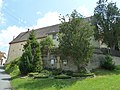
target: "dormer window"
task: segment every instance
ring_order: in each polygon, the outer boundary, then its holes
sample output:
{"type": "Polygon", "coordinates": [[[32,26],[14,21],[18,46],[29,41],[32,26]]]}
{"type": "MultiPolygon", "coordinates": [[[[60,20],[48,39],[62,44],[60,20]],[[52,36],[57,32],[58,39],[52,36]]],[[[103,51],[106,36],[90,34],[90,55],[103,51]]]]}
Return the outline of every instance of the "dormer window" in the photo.
{"type": "Polygon", "coordinates": [[[52,39],[56,39],[56,34],[52,34],[52,39]]]}

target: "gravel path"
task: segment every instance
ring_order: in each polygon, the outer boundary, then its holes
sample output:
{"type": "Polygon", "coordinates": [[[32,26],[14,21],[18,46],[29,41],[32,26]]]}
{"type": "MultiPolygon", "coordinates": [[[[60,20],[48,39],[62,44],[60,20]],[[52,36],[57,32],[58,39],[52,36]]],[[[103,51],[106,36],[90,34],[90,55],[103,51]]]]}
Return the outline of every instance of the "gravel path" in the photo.
{"type": "Polygon", "coordinates": [[[11,89],[10,80],[10,76],[7,74],[5,72],[3,68],[4,67],[0,65],[0,90],[13,90],[11,89]]]}

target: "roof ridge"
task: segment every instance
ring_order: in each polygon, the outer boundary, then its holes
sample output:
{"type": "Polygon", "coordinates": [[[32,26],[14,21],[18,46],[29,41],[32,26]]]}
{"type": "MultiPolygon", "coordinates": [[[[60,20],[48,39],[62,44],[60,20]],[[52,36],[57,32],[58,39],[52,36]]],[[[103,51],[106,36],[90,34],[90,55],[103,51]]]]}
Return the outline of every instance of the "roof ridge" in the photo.
{"type": "Polygon", "coordinates": [[[48,28],[60,25],[61,24],[54,24],[54,25],[42,27],[41,28],[33,29],[34,30],[41,30],[47,28],[48,28]]]}
{"type": "Polygon", "coordinates": [[[46,36],[46,33],[49,33],[55,31],[53,32],[58,32],[59,30],[59,25],[61,24],[55,24],[55,25],[44,27],[36,29],[32,29],[25,32],[21,32],[18,36],[9,43],[10,44],[21,41],[24,41],[28,39],[28,35],[32,30],[35,31],[36,38],[40,38],[46,36]]]}

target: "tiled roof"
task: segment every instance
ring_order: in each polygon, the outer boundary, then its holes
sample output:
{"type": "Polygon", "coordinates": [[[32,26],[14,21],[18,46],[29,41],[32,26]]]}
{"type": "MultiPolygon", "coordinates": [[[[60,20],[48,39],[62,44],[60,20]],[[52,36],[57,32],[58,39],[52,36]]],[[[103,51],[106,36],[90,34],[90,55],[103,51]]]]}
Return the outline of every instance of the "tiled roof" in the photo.
{"type": "MultiPolygon", "coordinates": [[[[49,26],[37,29],[34,30],[34,31],[36,38],[39,38],[37,39],[44,37],[45,37],[49,34],[51,33],[55,33],[59,32],[59,25],[61,24],[57,24],[55,25],[49,26]]],[[[30,31],[26,31],[28,32],[23,32],[18,35],[15,39],[12,39],[14,40],[10,42],[10,44],[15,43],[26,41],[28,39],[30,31]]],[[[88,17],[83,19],[86,20],[84,21],[90,22],[93,17],[88,17]]]]}
{"type": "MultiPolygon", "coordinates": [[[[51,33],[55,33],[59,32],[59,24],[55,25],[42,28],[36,29],[34,31],[36,38],[40,38],[45,37],[49,34],[51,33]]],[[[10,44],[14,43],[23,42],[21,41],[26,41],[28,39],[30,32],[31,31],[26,31],[28,32],[23,32],[19,34],[16,38],[11,41],[10,44]]]]}

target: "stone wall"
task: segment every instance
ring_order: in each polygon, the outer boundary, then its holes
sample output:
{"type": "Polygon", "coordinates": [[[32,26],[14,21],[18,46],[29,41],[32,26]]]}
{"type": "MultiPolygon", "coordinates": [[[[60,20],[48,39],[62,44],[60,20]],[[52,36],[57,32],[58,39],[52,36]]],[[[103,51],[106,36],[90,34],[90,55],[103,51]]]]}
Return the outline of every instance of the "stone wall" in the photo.
{"type": "MultiPolygon", "coordinates": [[[[68,70],[77,71],[77,68],[73,61],[69,59],[68,61],[67,59],[67,64],[65,65],[62,61],[61,59],[60,62],[57,62],[57,60],[54,61],[56,62],[52,65],[50,60],[46,60],[44,57],[43,62],[44,60],[44,66],[48,68],[57,68],[58,63],[63,70],[68,70]]],[[[93,56],[89,63],[88,62],[88,66],[86,68],[90,70],[97,68],[101,67],[100,66],[100,63],[103,59],[104,61],[105,55],[101,54],[93,54],[93,56]]],[[[113,62],[115,62],[115,65],[120,65],[120,57],[113,56],[112,59],[113,57],[113,62]]]]}
{"type": "MultiPolygon", "coordinates": [[[[105,55],[101,54],[94,54],[92,58],[88,64],[87,68],[90,70],[97,68],[101,67],[100,66],[100,63],[103,59],[104,61],[105,55]]],[[[114,56],[112,56],[113,60],[113,61],[115,64],[116,65],[120,65],[120,57],[114,56]]]]}

